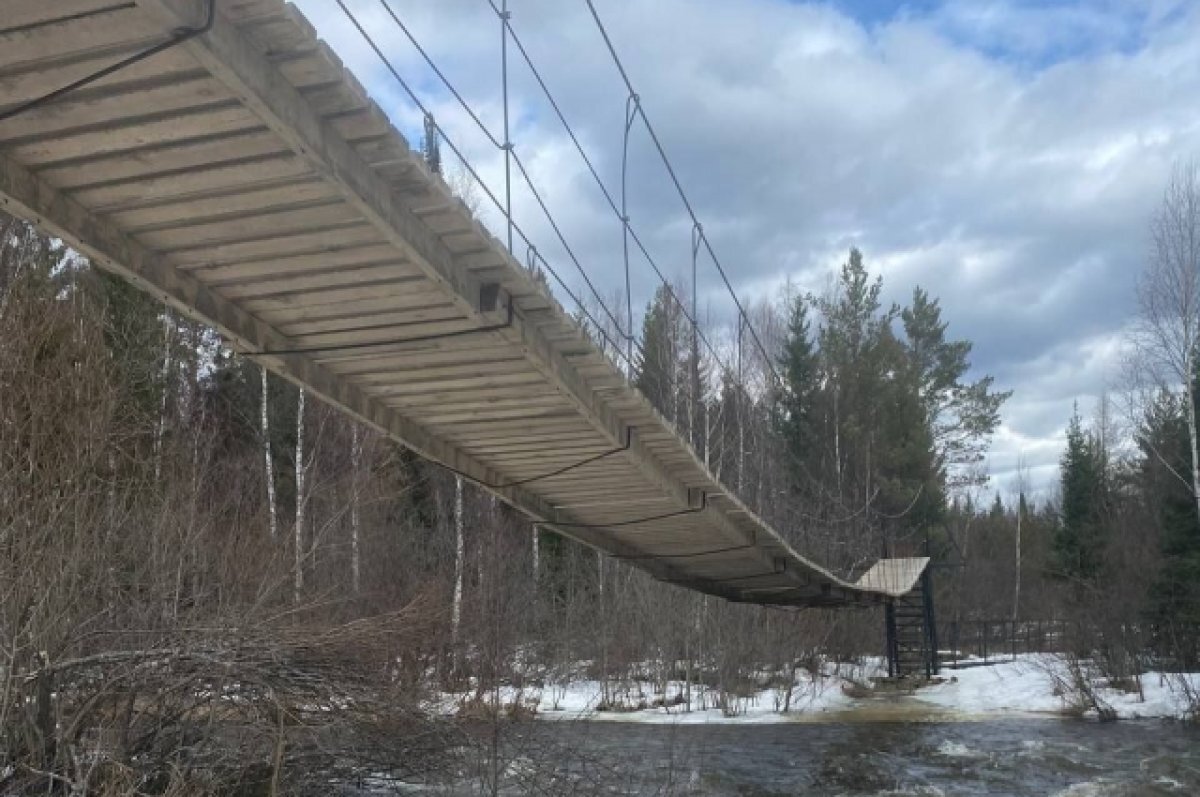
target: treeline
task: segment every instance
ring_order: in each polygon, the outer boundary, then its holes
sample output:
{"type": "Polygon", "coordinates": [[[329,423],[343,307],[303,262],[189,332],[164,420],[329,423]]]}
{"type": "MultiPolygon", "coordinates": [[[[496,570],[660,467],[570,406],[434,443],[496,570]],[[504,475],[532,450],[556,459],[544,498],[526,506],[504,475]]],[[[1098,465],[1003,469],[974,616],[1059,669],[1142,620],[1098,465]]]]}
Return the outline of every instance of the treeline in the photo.
{"type": "Polygon", "coordinates": [[[712,344],[712,331],[694,330],[677,288],[661,286],[643,313],[642,356],[634,383],[678,430],[719,478],[779,529],[801,551],[841,572],[853,573],[881,556],[904,555],[942,548],[949,494],[986,481],[982,460],[1009,393],[994,390],[992,377],[969,378],[971,343],[949,338],[938,300],[917,287],[908,306],[882,304],[882,278],[870,276],[860,252],[852,249],[834,280],[821,295],[789,290],[779,303],[756,305],[749,320],[736,326],[727,345],[712,344]]]}
{"type": "MultiPolygon", "coordinates": [[[[1200,392],[1200,301],[1200,172],[1194,163],[1177,165],[1150,224],[1151,255],[1138,280],[1138,313],[1125,340],[1126,357],[1113,394],[1102,396],[1091,419],[1082,418],[1077,405],[1067,423],[1057,487],[1036,506],[1029,498],[1030,483],[1024,472],[988,505],[979,489],[953,502],[946,527],[952,548],[947,555],[950,620],[968,622],[983,620],[1057,620],[1068,637],[1059,644],[1092,666],[1092,680],[1133,684],[1146,669],[1193,670],[1200,666],[1200,456],[1197,432],[1200,392]]],[[[1077,687],[1087,693],[1087,672],[1079,672],[1077,687]]],[[[1192,707],[1200,706],[1200,696],[1189,694],[1192,707]]]]}

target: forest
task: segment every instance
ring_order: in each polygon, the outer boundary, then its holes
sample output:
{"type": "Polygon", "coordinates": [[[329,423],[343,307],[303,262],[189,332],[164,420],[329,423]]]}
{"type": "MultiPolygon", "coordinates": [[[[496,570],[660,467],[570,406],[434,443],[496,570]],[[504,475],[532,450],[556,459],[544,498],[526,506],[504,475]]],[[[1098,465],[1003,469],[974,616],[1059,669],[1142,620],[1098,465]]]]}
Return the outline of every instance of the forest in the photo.
{"type": "MultiPolygon", "coordinates": [[[[498,696],[586,679],[600,682],[609,710],[639,699],[632,683],[682,681],[685,710],[700,693],[730,715],[760,679],[881,654],[879,611],[775,610],[736,605],[673,588],[532,524],[482,490],[350,420],[230,349],[207,327],[172,312],[19,219],[0,215],[0,791],[41,793],[54,784],[98,794],[301,793],[369,771],[401,780],[469,769],[489,791],[506,775],[498,738],[527,717],[520,702],[498,696]],[[434,707],[444,694],[457,695],[453,711],[434,707]]],[[[1064,407],[1065,439],[1058,489],[1035,503],[1026,484],[991,484],[982,465],[1010,394],[972,371],[970,341],[954,339],[936,295],[916,286],[904,306],[884,303],[882,280],[855,249],[820,292],[791,289],[751,307],[746,322],[692,327],[679,300],[686,286],[660,287],[641,313],[643,356],[631,378],[717,476],[806,555],[839,573],[856,574],[880,556],[931,555],[940,624],[1056,622],[1066,629],[1062,647],[1100,662],[1106,674],[1133,680],[1151,663],[1185,669],[1200,663],[1200,524],[1195,306],[1175,307],[1181,273],[1200,285],[1195,258],[1172,245],[1200,215],[1180,215],[1180,204],[1200,197],[1196,169],[1179,169],[1152,228],[1156,256],[1143,274],[1128,390],[1096,407],[1064,407]]]]}

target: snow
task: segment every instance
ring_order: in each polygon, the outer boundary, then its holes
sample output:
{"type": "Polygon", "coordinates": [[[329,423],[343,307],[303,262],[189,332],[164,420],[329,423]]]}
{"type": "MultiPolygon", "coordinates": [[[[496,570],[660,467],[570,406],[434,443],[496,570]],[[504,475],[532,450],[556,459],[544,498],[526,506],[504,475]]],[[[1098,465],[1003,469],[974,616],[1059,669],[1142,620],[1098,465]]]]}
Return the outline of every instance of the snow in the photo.
{"type": "MultiPolygon", "coordinates": [[[[1027,654],[1010,660],[957,670],[944,669],[941,682],[908,692],[868,689],[872,678],[881,675],[881,662],[871,661],[851,667],[827,664],[817,676],[801,672],[793,688],[790,711],[782,712],[785,696],[781,688],[762,688],[749,697],[735,700],[728,713],[717,707],[717,693],[692,684],[692,711],[675,704],[686,689],[682,682],[668,682],[665,689],[648,681],[625,681],[609,689],[620,710],[601,710],[603,687],[597,680],[579,680],[519,690],[507,686],[498,695],[503,705],[518,704],[541,719],[611,721],[665,724],[744,724],[807,721],[841,721],[882,720],[933,721],[984,719],[1002,716],[1061,716],[1079,713],[1058,685],[1068,681],[1063,659],[1051,654],[1027,654]]],[[[1188,704],[1167,675],[1151,672],[1141,677],[1142,695],[1099,685],[1096,695],[1122,719],[1183,718],[1188,704]]],[[[453,714],[469,700],[469,694],[445,694],[437,702],[437,709],[453,714]]],[[[1193,690],[1200,690],[1200,672],[1187,676],[1193,690]]],[[[945,756],[961,755],[963,751],[946,749],[945,756]]]]}
{"type": "MultiPolygon", "coordinates": [[[[943,671],[946,682],[919,690],[914,696],[916,700],[958,713],[973,716],[1009,713],[1028,714],[1060,714],[1071,711],[1069,702],[1056,685],[1066,679],[1066,667],[1061,658],[1052,654],[1029,654],[986,666],[943,671]]],[[[1115,711],[1119,719],[1153,718],[1182,718],[1186,712],[1186,701],[1172,685],[1168,675],[1150,671],[1141,677],[1142,695],[1102,686],[1096,690],[1101,700],[1115,711]]],[[[1200,673],[1186,676],[1194,688],[1200,687],[1200,673]]],[[[1095,714],[1094,708],[1086,713],[1095,714]]]]}

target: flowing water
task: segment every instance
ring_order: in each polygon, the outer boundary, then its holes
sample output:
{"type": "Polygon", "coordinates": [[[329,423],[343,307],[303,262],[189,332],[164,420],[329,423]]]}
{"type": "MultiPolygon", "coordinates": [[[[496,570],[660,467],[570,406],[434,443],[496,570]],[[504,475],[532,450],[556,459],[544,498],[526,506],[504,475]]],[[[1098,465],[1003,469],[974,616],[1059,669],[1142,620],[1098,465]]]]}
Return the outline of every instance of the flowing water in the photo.
{"type": "Polygon", "coordinates": [[[670,793],[704,795],[1063,795],[1069,797],[1097,795],[1200,795],[1200,730],[1163,722],[1128,722],[1111,724],[1038,718],[961,722],[860,721],[827,723],[801,722],[769,725],[659,726],[595,723],[555,729],[555,742],[567,748],[588,750],[600,760],[591,766],[597,770],[607,762],[617,782],[610,784],[625,793],[670,793]]]}
{"type": "MultiPolygon", "coordinates": [[[[1057,795],[1062,797],[1180,795],[1200,795],[1200,729],[1170,722],[1136,721],[1102,724],[1093,721],[1038,718],[1015,718],[956,721],[933,715],[916,721],[896,715],[883,718],[857,713],[853,721],[799,721],[774,724],[654,725],[612,722],[534,722],[508,737],[502,771],[503,794],[562,794],[687,795],[757,797],[788,795],[1057,795]]],[[[481,794],[479,784],[465,781],[441,794],[481,794]]]]}

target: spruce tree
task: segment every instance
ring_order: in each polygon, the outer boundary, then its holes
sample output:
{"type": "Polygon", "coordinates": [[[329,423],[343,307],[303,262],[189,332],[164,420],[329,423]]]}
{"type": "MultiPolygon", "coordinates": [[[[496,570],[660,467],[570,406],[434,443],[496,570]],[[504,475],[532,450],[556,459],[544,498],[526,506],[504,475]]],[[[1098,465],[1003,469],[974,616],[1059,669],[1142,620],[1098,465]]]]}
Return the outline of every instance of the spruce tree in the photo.
{"type": "Polygon", "coordinates": [[[819,459],[817,455],[817,402],[819,398],[819,362],[813,343],[809,318],[809,299],[798,295],[791,300],[787,334],[779,362],[783,382],[776,403],[776,427],[787,453],[787,463],[792,472],[792,486],[796,489],[812,478],[819,469],[819,459]]]}
{"type": "Polygon", "coordinates": [[[1057,576],[1082,584],[1094,583],[1101,571],[1106,540],[1104,521],[1108,503],[1108,471],[1107,455],[1100,440],[1093,434],[1083,429],[1077,409],[1067,428],[1067,446],[1061,460],[1061,522],[1055,534],[1053,546],[1057,576]]]}
{"type": "Polygon", "coordinates": [[[671,291],[663,284],[657,290],[653,299],[647,307],[643,322],[642,347],[642,357],[635,384],[652,405],[671,421],[678,419],[676,408],[680,386],[679,369],[682,348],[679,333],[680,309],[671,291]]]}
{"type": "Polygon", "coordinates": [[[1186,667],[1200,663],[1200,529],[1187,476],[1190,465],[1190,445],[1185,411],[1186,397],[1163,392],[1147,409],[1137,439],[1141,455],[1138,471],[1140,493],[1155,517],[1160,539],[1162,563],[1150,591],[1147,613],[1156,642],[1163,652],[1177,656],[1186,667]]]}

